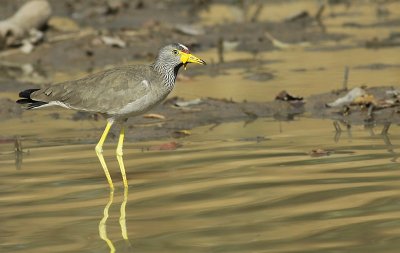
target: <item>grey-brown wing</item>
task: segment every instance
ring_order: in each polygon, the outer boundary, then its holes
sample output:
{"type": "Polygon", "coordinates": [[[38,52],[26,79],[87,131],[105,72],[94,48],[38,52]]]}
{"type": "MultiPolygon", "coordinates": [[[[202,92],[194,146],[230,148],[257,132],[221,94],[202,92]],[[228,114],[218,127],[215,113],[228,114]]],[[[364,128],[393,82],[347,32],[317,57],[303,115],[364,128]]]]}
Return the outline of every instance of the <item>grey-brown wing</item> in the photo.
{"type": "Polygon", "coordinates": [[[128,103],[136,100],[146,95],[149,91],[149,87],[144,80],[148,79],[150,70],[147,66],[128,66],[124,67],[120,67],[100,72],[75,81],[70,81],[50,86],[50,87],[36,91],[31,96],[32,99],[45,102],[57,102],[68,107],[79,110],[104,113],[112,113],[118,110],[128,103]]]}

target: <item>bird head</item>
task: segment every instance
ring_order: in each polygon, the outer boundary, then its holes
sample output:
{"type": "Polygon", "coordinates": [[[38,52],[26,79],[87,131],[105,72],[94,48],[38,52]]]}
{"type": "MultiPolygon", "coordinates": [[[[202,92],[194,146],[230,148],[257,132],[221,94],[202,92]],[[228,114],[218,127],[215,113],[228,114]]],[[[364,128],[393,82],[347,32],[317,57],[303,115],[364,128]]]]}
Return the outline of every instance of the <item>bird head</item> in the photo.
{"type": "Polygon", "coordinates": [[[162,61],[164,65],[171,65],[175,68],[177,66],[182,66],[182,65],[186,68],[187,64],[190,63],[195,63],[199,64],[206,65],[206,62],[195,56],[191,54],[188,48],[182,44],[178,43],[175,44],[167,45],[160,50],[157,61],[162,61]]]}

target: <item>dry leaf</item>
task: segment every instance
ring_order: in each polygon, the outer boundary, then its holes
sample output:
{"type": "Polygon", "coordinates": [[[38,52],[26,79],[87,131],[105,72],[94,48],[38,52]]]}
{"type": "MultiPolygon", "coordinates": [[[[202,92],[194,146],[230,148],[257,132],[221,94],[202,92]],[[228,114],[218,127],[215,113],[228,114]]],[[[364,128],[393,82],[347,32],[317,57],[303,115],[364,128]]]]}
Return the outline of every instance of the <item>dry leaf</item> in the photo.
{"type": "Polygon", "coordinates": [[[377,103],[378,103],[373,95],[366,94],[355,98],[352,103],[352,104],[361,105],[368,105],[370,104],[377,105],[377,103]]]}

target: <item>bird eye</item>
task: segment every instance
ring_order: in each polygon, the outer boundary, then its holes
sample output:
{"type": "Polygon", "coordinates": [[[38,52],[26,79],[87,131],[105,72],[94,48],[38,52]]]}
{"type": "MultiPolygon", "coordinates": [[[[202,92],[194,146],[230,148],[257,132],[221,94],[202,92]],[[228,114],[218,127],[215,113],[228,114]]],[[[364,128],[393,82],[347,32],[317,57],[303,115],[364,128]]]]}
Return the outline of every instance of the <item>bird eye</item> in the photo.
{"type": "Polygon", "coordinates": [[[174,55],[178,55],[178,50],[174,50],[172,51],[174,55]]]}

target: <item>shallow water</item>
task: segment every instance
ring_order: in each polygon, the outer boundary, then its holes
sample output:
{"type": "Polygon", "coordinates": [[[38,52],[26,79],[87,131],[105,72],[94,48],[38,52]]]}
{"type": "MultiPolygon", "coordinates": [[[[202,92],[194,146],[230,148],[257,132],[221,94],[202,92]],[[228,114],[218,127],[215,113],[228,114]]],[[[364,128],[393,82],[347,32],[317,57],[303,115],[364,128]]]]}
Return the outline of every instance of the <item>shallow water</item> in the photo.
{"type": "MultiPolygon", "coordinates": [[[[242,123],[224,124],[212,129],[208,126],[196,129],[191,136],[182,141],[183,147],[174,151],[143,151],[143,148],[163,143],[169,140],[144,143],[126,143],[124,158],[130,187],[125,200],[112,143],[104,148],[113,179],[118,185],[111,203],[106,181],[92,145],[55,145],[45,141],[38,146],[34,142],[24,144],[29,153],[23,155],[22,168],[16,170],[14,155],[2,155],[0,177],[1,252],[110,252],[113,246],[119,252],[349,252],[397,252],[400,244],[400,167],[398,163],[400,134],[399,126],[392,126],[390,136],[380,136],[380,128],[368,129],[357,127],[335,139],[335,132],[331,121],[305,119],[292,122],[283,122],[261,119],[244,127],[242,123]],[[329,156],[312,157],[307,153],[316,148],[322,148],[332,152],[329,156]],[[125,217],[120,220],[122,203],[126,203],[125,217]],[[256,136],[264,136],[266,140],[258,141],[256,136]],[[126,241],[121,231],[126,231],[126,241]]],[[[8,150],[11,144],[2,144],[1,151],[8,150]]],[[[78,134],[78,130],[69,130],[78,134]]]]}

